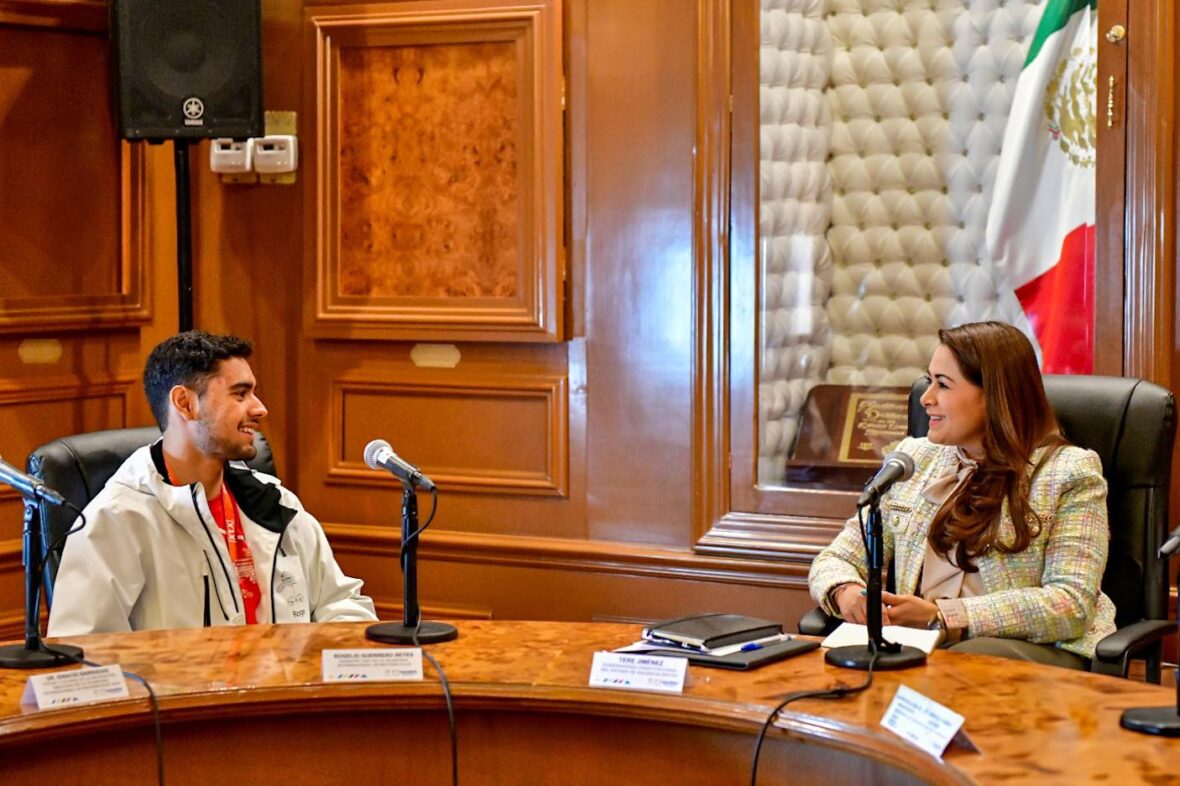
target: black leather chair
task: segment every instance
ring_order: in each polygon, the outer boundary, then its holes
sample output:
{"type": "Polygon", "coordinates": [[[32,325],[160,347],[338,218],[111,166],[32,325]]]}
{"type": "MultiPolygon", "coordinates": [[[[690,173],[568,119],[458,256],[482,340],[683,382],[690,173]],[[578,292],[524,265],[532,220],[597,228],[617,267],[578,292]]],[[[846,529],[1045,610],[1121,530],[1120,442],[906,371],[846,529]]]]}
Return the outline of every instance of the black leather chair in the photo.
{"type": "MultiPolygon", "coordinates": [[[[153,426],[92,432],[59,438],[35,449],[27,458],[27,472],[42,481],[79,508],[83,508],[104,486],[126,459],[137,449],[153,442],[160,437],[160,430],[153,426]]],[[[42,553],[47,555],[43,580],[47,605],[51,607],[53,586],[64,545],[63,536],[76,521],[76,514],[68,508],[42,503],[27,507],[26,516],[37,517],[32,523],[40,535],[42,553]]],[[[268,442],[261,433],[256,432],[254,442],[258,454],[248,463],[253,469],[275,475],[274,459],[268,442]]]]}
{"type": "MultiPolygon", "coordinates": [[[[1098,453],[1109,488],[1107,503],[1111,536],[1109,556],[1101,588],[1115,602],[1117,631],[1099,642],[1091,670],[1127,676],[1131,658],[1145,658],[1148,681],[1160,683],[1161,642],[1175,627],[1167,618],[1168,585],[1167,564],[1155,555],[1167,535],[1171,460],[1176,426],[1174,397],[1170,391],[1142,379],[1075,375],[1045,375],[1045,391],[1069,442],[1098,453]]],[[[909,396],[908,433],[913,436],[925,436],[929,423],[919,399],[926,387],[924,378],[914,382],[909,396]]],[[[814,608],[799,622],[800,633],[822,636],[840,623],[814,608]]]]}

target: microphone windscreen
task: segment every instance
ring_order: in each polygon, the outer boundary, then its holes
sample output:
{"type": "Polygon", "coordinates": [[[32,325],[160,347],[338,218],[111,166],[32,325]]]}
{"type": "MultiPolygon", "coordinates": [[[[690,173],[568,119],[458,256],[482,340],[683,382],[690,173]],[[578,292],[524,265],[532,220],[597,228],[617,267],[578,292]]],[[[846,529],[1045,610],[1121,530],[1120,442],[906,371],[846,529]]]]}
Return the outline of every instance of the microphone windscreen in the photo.
{"type": "Polygon", "coordinates": [[[382,469],[383,467],[378,461],[378,455],[383,449],[392,452],[391,446],[385,439],[375,439],[368,443],[364,450],[364,460],[367,466],[373,469],[382,469]]]}
{"type": "Polygon", "coordinates": [[[885,458],[884,464],[894,463],[898,464],[903,468],[903,473],[898,480],[900,482],[908,479],[912,476],[915,469],[915,465],[912,457],[908,454],[900,451],[896,451],[888,454],[885,458]]]}

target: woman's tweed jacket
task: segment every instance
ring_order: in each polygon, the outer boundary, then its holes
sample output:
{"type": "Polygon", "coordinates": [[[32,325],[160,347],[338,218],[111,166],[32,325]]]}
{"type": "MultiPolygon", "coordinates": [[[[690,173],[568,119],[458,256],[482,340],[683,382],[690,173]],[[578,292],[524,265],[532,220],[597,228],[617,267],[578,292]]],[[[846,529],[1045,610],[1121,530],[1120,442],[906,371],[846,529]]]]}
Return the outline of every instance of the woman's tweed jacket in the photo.
{"type": "MultiPolygon", "coordinates": [[[[1114,631],[1114,604],[1099,588],[1108,553],[1107,488],[1096,453],[1070,445],[1057,451],[1032,480],[1031,503],[1045,525],[1025,551],[1009,555],[992,550],[975,559],[986,595],[939,603],[950,626],[967,628],[967,635],[1022,639],[1037,643],[1055,643],[1062,648],[1090,659],[1099,640],[1114,631]]],[[[906,438],[896,449],[914,457],[915,474],[883,495],[881,507],[885,540],[884,562],[893,559],[897,594],[916,594],[927,543],[927,531],[939,507],[920,494],[928,483],[958,466],[955,447],[932,444],[926,439],[906,438]]],[[[839,615],[828,595],[835,586],[848,582],[865,584],[866,560],[857,522],[854,517],[812,563],[809,580],[812,596],[828,614],[839,615]]],[[[1005,501],[1001,522],[1001,539],[1010,543],[1014,532],[1005,501]]]]}

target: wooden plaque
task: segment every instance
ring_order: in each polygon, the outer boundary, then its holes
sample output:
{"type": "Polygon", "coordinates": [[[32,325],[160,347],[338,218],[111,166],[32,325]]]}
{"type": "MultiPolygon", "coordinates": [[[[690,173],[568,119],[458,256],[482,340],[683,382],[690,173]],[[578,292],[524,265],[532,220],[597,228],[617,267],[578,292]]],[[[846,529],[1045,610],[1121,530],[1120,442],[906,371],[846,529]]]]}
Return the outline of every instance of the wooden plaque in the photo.
{"type": "Polygon", "coordinates": [[[907,434],[909,388],[821,384],[811,389],[801,419],[799,432],[787,469],[787,480],[789,484],[856,488],[869,478],[884,456],[907,434]]]}

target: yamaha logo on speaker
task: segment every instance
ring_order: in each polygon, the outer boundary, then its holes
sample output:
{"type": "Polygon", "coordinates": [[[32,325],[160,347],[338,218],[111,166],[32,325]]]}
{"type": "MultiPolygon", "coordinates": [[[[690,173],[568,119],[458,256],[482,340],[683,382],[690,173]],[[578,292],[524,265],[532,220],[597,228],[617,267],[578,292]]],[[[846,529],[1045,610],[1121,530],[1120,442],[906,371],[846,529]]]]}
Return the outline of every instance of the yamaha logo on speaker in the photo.
{"type": "Polygon", "coordinates": [[[204,125],[203,117],[205,109],[203,101],[195,95],[185,99],[182,106],[184,117],[184,124],[187,126],[200,126],[204,125]]]}

